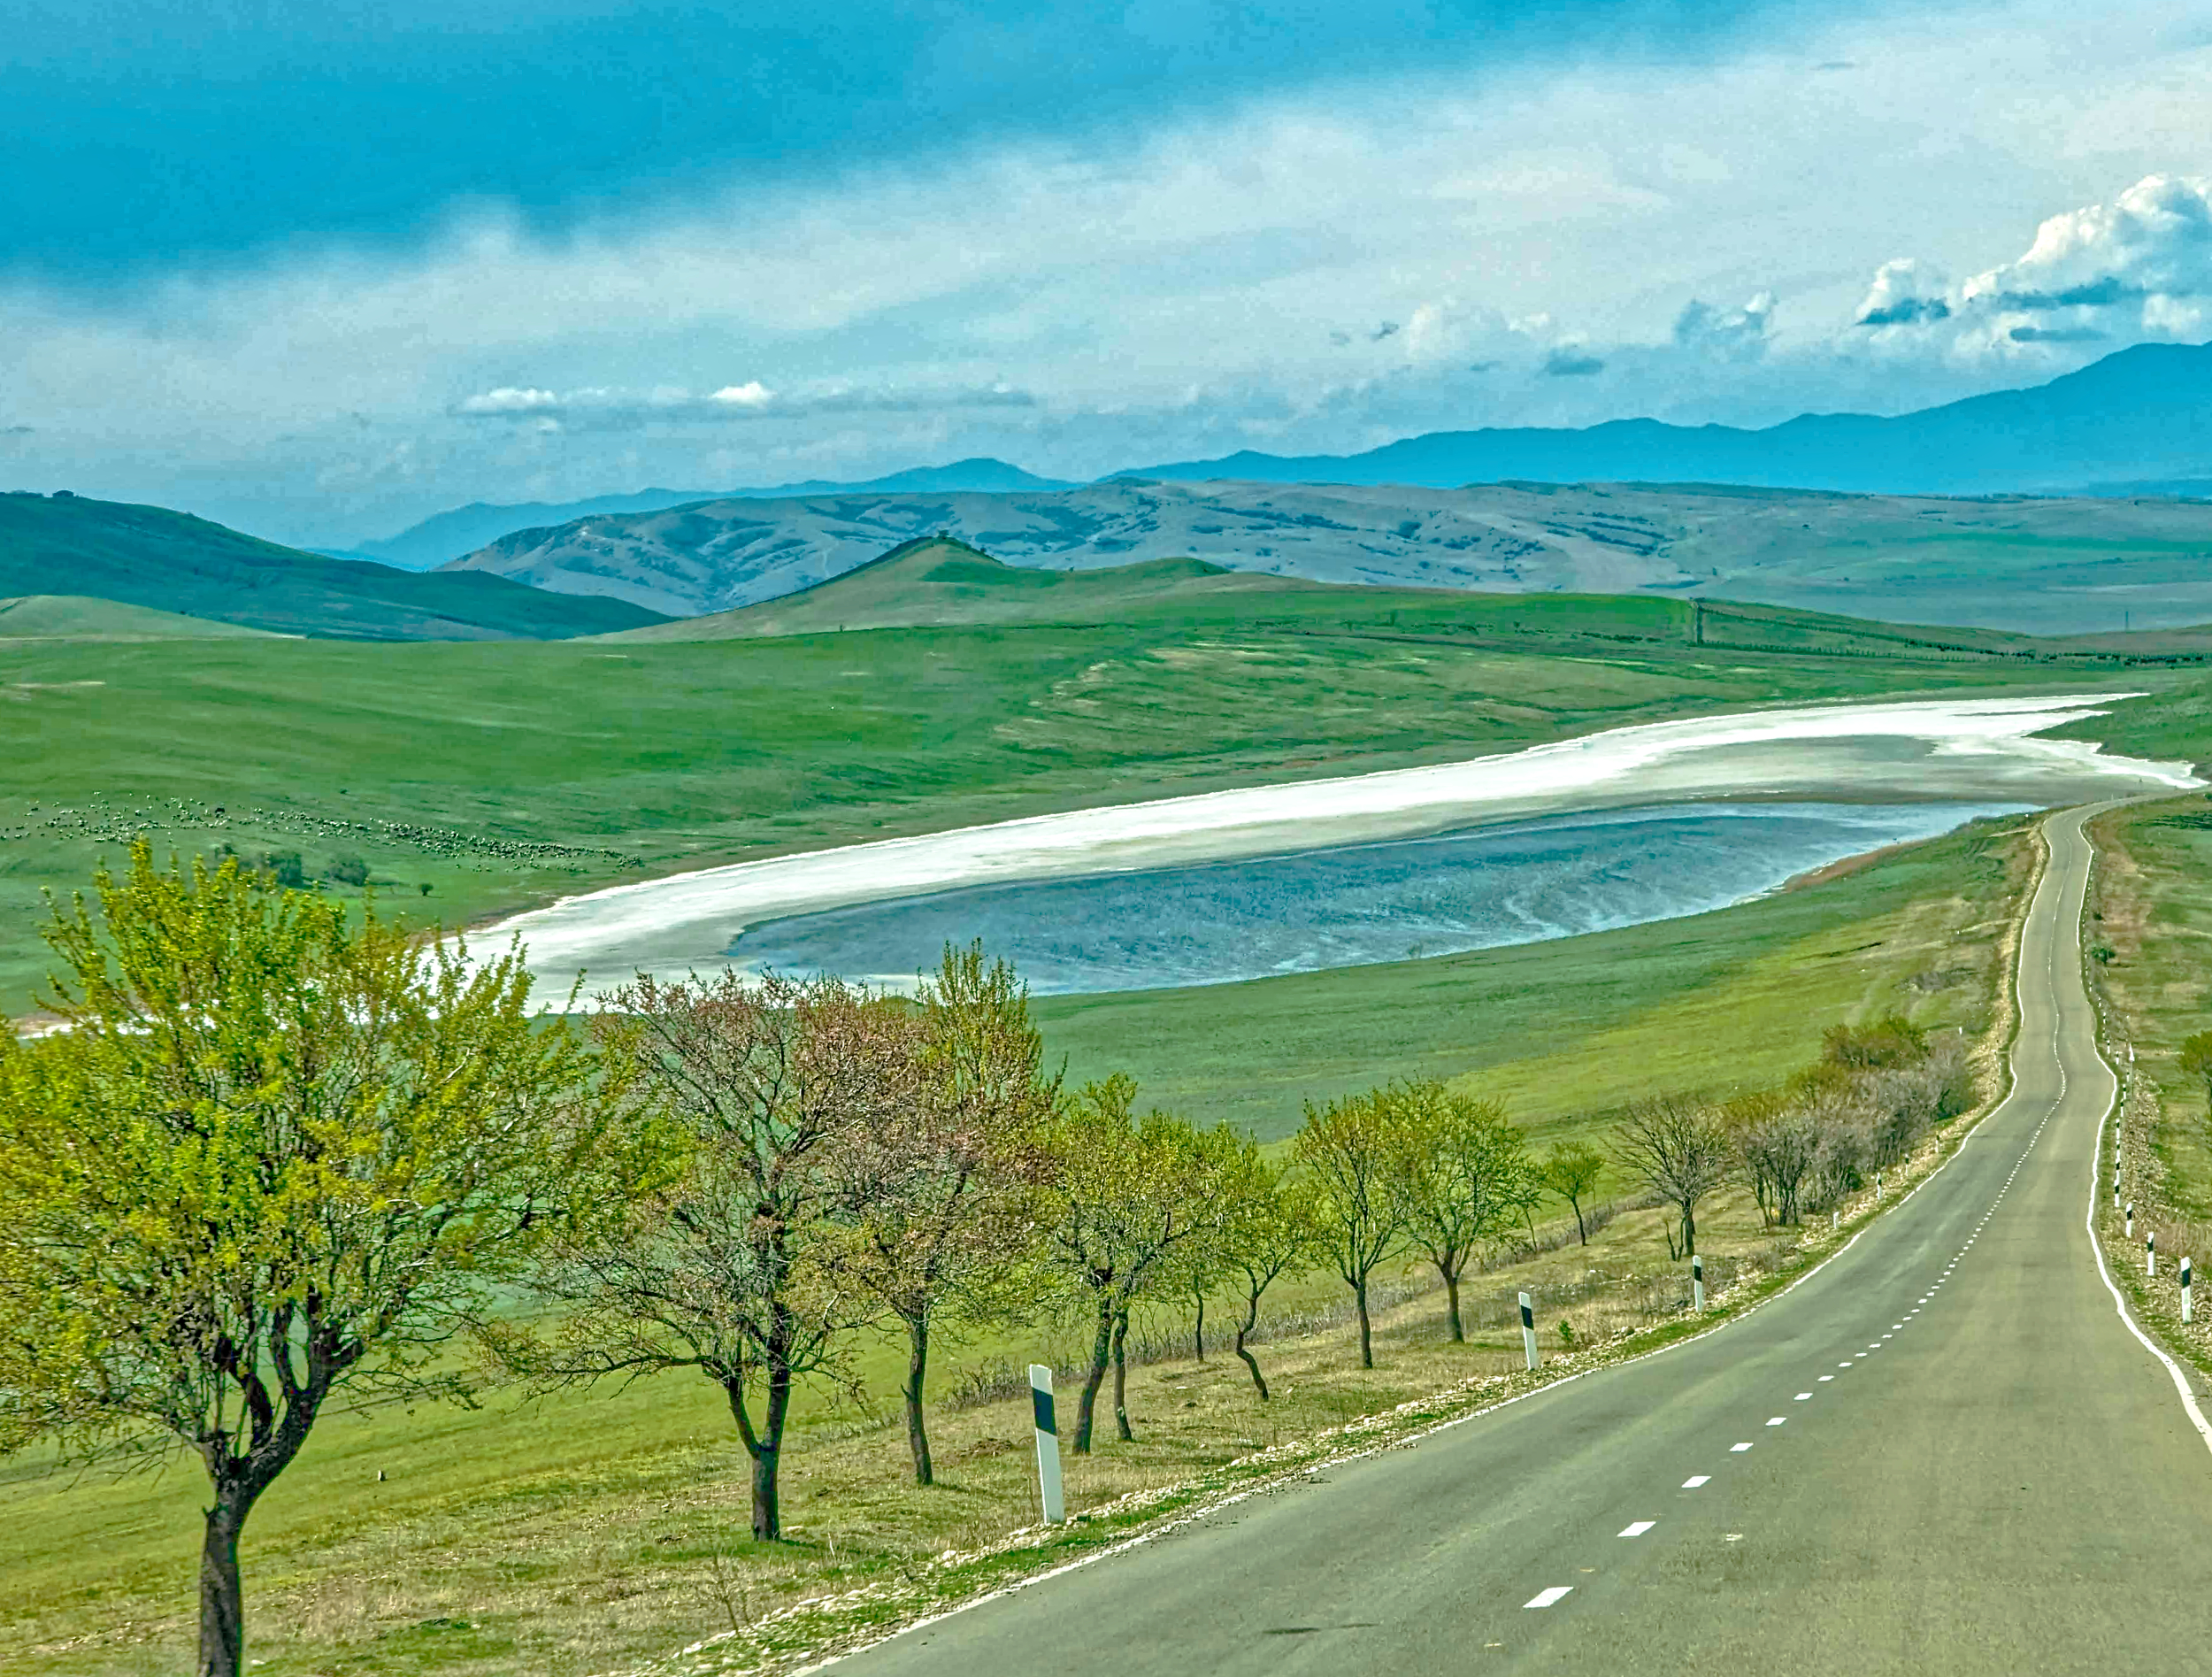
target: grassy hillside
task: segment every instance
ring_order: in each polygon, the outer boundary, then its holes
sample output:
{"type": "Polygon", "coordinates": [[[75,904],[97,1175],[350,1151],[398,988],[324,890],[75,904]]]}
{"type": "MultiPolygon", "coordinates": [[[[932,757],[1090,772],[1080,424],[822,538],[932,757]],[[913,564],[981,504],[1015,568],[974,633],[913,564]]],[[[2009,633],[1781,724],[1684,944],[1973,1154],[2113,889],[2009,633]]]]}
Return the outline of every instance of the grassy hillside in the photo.
{"type": "Polygon", "coordinates": [[[1187,609],[1223,599],[1320,587],[1287,579],[1234,572],[1195,559],[1170,558],[1091,571],[1051,571],[1007,565],[963,542],[927,538],[895,547],[879,559],[824,583],[757,605],[628,631],[604,638],[620,641],[693,641],[897,627],[1110,622],[1138,610],[1187,609]]]}
{"type": "Polygon", "coordinates": [[[36,595],[0,600],[0,640],[74,640],[114,641],[258,638],[271,632],[233,624],[84,596],[36,595]]]}
{"type": "Polygon", "coordinates": [[[286,548],[168,509],[16,492],[0,495],[0,596],[68,594],[288,634],[373,640],[554,639],[635,627],[657,620],[657,614],[619,601],[552,594],[482,573],[418,574],[366,562],[334,559],[286,548]]]}
{"type": "Polygon", "coordinates": [[[41,889],[67,893],[141,830],[165,850],[300,850],[311,873],[359,856],[393,905],[422,919],[469,919],[649,873],[1162,794],[1444,760],[1635,722],[1780,703],[1975,688],[2134,686],[2161,696],[2088,732],[2134,750],[2154,735],[2161,755],[2209,756],[2195,717],[2212,704],[2212,686],[2193,668],[2054,651],[1966,653],[1875,635],[1833,650],[1764,650],[1777,623],[1703,613],[1670,599],[1302,588],[1172,599],[1103,624],[879,631],[690,643],[365,645],[302,640],[112,643],[0,642],[0,1012],[20,1013],[42,972],[41,889]]]}

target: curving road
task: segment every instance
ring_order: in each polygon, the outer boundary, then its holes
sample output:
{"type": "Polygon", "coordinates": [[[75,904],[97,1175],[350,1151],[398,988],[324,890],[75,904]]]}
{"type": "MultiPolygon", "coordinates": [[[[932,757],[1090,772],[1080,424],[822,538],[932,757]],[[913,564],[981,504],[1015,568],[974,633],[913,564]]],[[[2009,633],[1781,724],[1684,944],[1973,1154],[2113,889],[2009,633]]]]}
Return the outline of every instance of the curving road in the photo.
{"type": "Polygon", "coordinates": [[[2119,1317],[2085,1229],[2098,1129],[2114,1092],[2081,980],[2078,928],[2090,855],[2079,810],[2049,818],[2052,858],[2022,939],[2015,1091],[1943,1169],[1818,1273],[1722,1333],[1563,1386],[1278,1496],[1257,1497],[1163,1540],[895,1638],[846,1662],[854,1677],[964,1677],[1035,1667],[1065,1677],[1265,1673],[1653,1672],[2166,1673],[2198,1668],[2212,1651],[2212,1454],[2162,1368],[2119,1317]]]}

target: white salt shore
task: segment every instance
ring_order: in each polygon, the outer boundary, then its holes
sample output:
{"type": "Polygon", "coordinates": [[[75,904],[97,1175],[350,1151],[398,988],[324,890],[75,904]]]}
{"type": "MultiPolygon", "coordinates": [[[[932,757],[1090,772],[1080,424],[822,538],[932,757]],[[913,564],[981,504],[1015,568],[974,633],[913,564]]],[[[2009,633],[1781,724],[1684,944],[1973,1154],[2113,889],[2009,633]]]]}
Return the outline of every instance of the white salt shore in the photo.
{"type": "Polygon", "coordinates": [[[1837,704],[1764,711],[1636,726],[1463,762],[1093,808],[701,870],[574,896],[479,932],[480,950],[520,936],[543,993],[565,993],[580,972],[590,987],[611,985],[641,970],[670,975],[721,965],[731,941],[748,925],[784,915],[958,887],[1265,855],[1571,811],[1724,797],[1830,798],[1862,803],[1974,799],[2046,806],[2200,786],[2187,765],[2108,755],[2094,743],[2040,738],[2042,731],[2097,715],[2120,694],[1837,704]]]}

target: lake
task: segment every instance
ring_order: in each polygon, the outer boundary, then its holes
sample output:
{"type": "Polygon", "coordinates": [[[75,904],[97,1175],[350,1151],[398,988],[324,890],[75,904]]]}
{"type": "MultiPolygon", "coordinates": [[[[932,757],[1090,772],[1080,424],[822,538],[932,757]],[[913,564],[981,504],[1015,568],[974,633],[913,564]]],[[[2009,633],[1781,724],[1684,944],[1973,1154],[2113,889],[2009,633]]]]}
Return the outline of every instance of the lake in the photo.
{"type": "Polygon", "coordinates": [[[1038,994],[1193,986],[1418,958],[1567,936],[1711,911],[1774,890],[1795,876],[1886,845],[1932,837],[1977,818],[2016,812],[2027,805],[1961,802],[1877,805],[1801,802],[1698,802],[1559,815],[1434,835],[1353,843],[1279,855],[959,888],[788,916],[747,927],[728,947],[728,958],[749,969],[831,973],[902,984],[934,964],[944,943],[981,940],[988,952],[1010,958],[1038,994]]]}

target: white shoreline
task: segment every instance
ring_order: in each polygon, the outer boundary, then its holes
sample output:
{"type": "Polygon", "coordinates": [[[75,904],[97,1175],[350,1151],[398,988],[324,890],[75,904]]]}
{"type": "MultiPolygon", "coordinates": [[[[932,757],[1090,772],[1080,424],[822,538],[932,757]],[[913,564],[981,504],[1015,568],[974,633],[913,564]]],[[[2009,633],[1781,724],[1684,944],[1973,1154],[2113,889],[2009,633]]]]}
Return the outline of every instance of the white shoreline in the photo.
{"type": "Polygon", "coordinates": [[[2123,693],[1793,707],[1639,725],[1451,764],[1275,784],[1074,811],[710,868],[594,891],[509,919],[477,934],[480,947],[522,936],[538,981],[564,994],[580,970],[589,984],[613,984],[641,970],[672,975],[722,965],[728,944],[748,924],[791,913],[972,885],[1263,855],[1569,811],[1717,797],[1844,797],[1865,803],[1980,799],[2046,804],[2203,786],[2186,765],[2108,755],[2094,742],[2040,739],[2042,731],[2096,715],[2123,693]]]}

